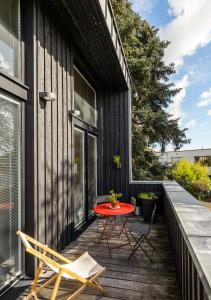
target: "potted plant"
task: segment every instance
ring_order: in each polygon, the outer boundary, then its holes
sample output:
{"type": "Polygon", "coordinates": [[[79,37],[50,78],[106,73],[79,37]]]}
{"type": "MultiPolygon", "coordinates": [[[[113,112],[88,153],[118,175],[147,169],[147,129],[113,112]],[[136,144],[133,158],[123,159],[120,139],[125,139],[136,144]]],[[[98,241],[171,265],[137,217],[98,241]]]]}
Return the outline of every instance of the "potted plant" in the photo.
{"type": "Polygon", "coordinates": [[[138,197],[141,201],[143,217],[145,222],[149,222],[150,221],[154,206],[158,197],[156,194],[152,193],[140,193],[138,196],[138,197]]]}
{"type": "Polygon", "coordinates": [[[113,161],[117,169],[118,167],[120,170],[121,166],[121,159],[120,155],[114,155],[113,157],[113,161]]]}
{"type": "Polygon", "coordinates": [[[122,195],[121,193],[115,193],[114,190],[111,190],[110,192],[110,196],[108,198],[109,202],[110,200],[111,206],[114,210],[115,209],[119,208],[119,198],[123,196],[122,195]]]}

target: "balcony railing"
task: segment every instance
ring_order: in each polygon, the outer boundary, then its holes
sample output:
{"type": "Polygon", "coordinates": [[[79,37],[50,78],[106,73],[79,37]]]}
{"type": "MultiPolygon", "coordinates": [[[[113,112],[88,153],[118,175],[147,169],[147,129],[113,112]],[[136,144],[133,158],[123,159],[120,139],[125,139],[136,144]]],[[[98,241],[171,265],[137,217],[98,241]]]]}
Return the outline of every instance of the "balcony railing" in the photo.
{"type": "Polygon", "coordinates": [[[181,291],[181,298],[185,300],[188,299],[211,299],[211,212],[207,209],[197,200],[180,186],[176,183],[167,183],[163,185],[164,189],[164,198],[165,214],[169,235],[171,248],[173,252],[178,279],[181,291]]]}

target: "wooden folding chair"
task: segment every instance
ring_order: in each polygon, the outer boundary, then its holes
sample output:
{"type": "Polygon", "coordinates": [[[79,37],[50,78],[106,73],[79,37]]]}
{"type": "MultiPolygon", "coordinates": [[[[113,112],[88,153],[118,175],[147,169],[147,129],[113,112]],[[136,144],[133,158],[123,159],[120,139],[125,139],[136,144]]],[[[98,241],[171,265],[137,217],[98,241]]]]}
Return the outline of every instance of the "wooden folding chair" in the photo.
{"type": "Polygon", "coordinates": [[[17,233],[21,239],[25,247],[27,252],[38,258],[39,262],[38,268],[33,282],[30,294],[26,298],[27,300],[33,298],[38,299],[37,294],[44,288],[55,282],[52,294],[50,299],[52,300],[56,299],[57,293],[62,279],[79,281],[83,285],[66,299],[72,299],[80,293],[87,287],[89,286],[95,289],[105,296],[106,292],[100,285],[96,280],[98,277],[104,273],[106,269],[100,265],[86,252],[77,259],[75,261],[71,261],[48,247],[48,246],[41,243],[27,235],[22,232],[18,231],[17,233]],[[44,284],[39,287],[37,287],[38,280],[41,273],[45,264],[53,271],[53,276],[47,280],[44,284]],[[48,254],[57,259],[56,262],[54,259],[47,256],[48,254]],[[36,248],[35,250],[32,246],[32,243],[36,248]],[[63,263],[64,264],[60,264],[59,261],[63,263]]]}

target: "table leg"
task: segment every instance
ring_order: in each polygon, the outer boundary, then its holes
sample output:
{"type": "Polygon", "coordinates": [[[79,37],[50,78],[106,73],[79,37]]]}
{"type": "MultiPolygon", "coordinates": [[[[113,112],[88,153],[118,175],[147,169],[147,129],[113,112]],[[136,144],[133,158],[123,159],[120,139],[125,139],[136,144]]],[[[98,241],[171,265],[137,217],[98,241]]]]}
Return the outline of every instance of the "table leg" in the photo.
{"type": "Polygon", "coordinates": [[[99,240],[98,241],[98,245],[102,240],[106,239],[107,246],[109,254],[109,257],[112,258],[111,251],[111,249],[109,245],[109,237],[106,232],[106,228],[108,227],[108,223],[110,222],[112,223],[111,225],[113,229],[114,223],[113,218],[111,221],[110,218],[105,216],[106,220],[105,223],[103,220],[103,230],[101,235],[100,236],[99,240]]]}
{"type": "Polygon", "coordinates": [[[103,230],[98,241],[98,245],[100,243],[103,238],[104,234],[106,237],[106,228],[109,221],[109,219],[110,218],[106,217],[106,221],[104,223],[104,220],[102,221],[103,225],[103,230]]]}
{"type": "Polygon", "coordinates": [[[122,223],[122,228],[121,228],[119,236],[121,236],[122,232],[123,232],[127,222],[128,222],[129,216],[129,214],[125,219],[125,220],[121,217],[123,216],[120,216],[122,223]]]}
{"type": "Polygon", "coordinates": [[[124,232],[124,233],[127,238],[129,244],[131,248],[132,249],[133,249],[131,244],[127,230],[126,225],[130,216],[129,214],[125,219],[124,221],[121,215],[122,225],[123,223],[123,225],[119,235],[120,237],[123,232],[124,232]]]}
{"type": "Polygon", "coordinates": [[[98,241],[98,243],[99,245],[102,240],[106,240],[107,246],[109,253],[109,257],[112,258],[112,250],[118,248],[120,248],[127,245],[130,245],[130,248],[133,249],[130,241],[128,233],[126,227],[126,225],[130,216],[131,215],[127,215],[125,219],[121,216],[120,217],[120,218],[122,225],[120,228],[120,233],[118,234],[119,238],[123,232],[126,237],[128,242],[127,242],[111,248],[109,244],[109,238],[113,237],[112,236],[112,234],[116,229],[117,225],[116,220],[116,216],[115,218],[107,216],[105,216],[106,221],[102,221],[103,223],[103,230],[98,241]],[[106,230],[107,230],[109,226],[112,227],[108,229],[112,232],[109,234],[107,234],[106,230]]]}

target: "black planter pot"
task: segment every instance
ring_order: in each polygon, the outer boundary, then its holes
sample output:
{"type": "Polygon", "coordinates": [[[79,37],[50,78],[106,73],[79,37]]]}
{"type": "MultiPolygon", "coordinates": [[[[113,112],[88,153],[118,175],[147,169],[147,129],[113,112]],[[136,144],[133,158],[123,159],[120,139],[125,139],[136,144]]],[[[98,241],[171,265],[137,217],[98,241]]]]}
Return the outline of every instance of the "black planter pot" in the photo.
{"type": "Polygon", "coordinates": [[[150,199],[144,200],[146,199],[141,199],[142,207],[142,211],[143,217],[145,222],[150,222],[151,217],[155,203],[156,203],[156,199],[148,200],[150,199]]]}

